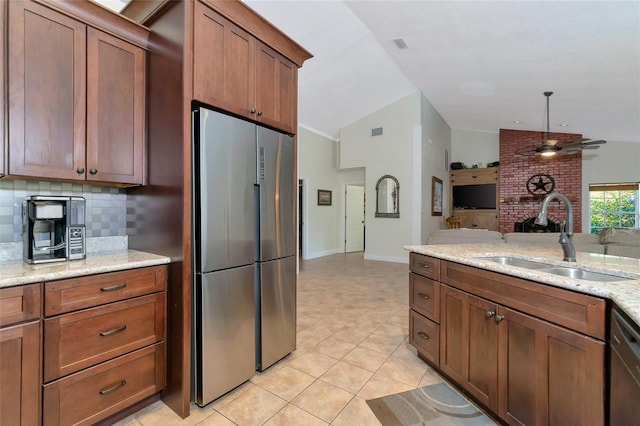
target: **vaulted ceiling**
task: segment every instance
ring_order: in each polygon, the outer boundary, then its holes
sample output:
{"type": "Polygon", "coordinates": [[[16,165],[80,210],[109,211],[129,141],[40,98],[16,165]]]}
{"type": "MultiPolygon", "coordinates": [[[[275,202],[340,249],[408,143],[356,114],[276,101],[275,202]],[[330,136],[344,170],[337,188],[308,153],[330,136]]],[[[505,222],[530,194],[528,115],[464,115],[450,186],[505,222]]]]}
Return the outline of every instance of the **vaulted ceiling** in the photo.
{"type": "Polygon", "coordinates": [[[546,128],[544,91],[553,91],[550,108],[550,127],[552,131],[579,133],[593,139],[640,142],[640,1],[288,1],[246,0],[249,5],[315,55],[300,71],[299,123],[333,137],[339,137],[339,128],[415,90],[421,90],[452,128],[496,132],[501,128],[542,131],[546,128]],[[403,38],[408,48],[400,50],[392,40],[403,38]]]}
{"type": "Polygon", "coordinates": [[[545,91],[554,91],[550,101],[550,131],[579,133],[589,138],[615,141],[640,142],[640,1],[443,1],[245,0],[247,4],[314,55],[299,72],[299,121],[301,125],[337,140],[340,128],[410,93],[420,89],[452,128],[496,132],[501,128],[538,131],[546,129],[545,91]],[[403,39],[407,47],[400,50],[393,39],[403,39]]]}

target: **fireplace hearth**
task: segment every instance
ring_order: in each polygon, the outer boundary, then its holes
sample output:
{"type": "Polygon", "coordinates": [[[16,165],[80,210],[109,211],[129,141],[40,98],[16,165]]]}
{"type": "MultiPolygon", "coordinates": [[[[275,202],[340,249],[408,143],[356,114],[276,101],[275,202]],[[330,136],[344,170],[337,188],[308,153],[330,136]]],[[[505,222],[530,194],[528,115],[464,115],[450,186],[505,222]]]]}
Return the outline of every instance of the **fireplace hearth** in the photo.
{"type": "Polygon", "coordinates": [[[535,216],[526,219],[521,222],[514,222],[514,232],[531,233],[541,233],[560,232],[560,228],[559,223],[553,221],[549,219],[546,226],[539,225],[535,223],[536,218],[535,216]]]}

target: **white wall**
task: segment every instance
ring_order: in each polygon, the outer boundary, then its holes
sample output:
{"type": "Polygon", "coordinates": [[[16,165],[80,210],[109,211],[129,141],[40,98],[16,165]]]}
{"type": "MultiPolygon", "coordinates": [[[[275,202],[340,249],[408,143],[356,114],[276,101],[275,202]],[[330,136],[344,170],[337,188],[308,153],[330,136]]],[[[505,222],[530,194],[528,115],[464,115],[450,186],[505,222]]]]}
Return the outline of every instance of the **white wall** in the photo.
{"type": "Polygon", "coordinates": [[[589,208],[588,204],[589,194],[589,184],[606,183],[640,182],[640,143],[618,142],[614,142],[608,141],[605,145],[601,145],[599,149],[591,151],[587,150],[583,151],[582,158],[582,195],[583,203],[582,216],[583,232],[589,232],[589,208]]]}
{"type": "Polygon", "coordinates": [[[421,203],[413,195],[413,148],[414,128],[421,125],[421,94],[417,92],[388,105],[341,129],[340,136],[340,168],[365,168],[365,192],[368,207],[365,214],[366,230],[365,258],[369,259],[402,262],[408,262],[408,254],[402,247],[412,242],[412,218],[415,203],[421,203]],[[399,182],[399,218],[375,218],[375,186],[379,178],[387,174],[395,176],[399,182]],[[379,136],[371,136],[372,128],[383,127],[383,134],[379,136]]]}
{"type": "Polygon", "coordinates": [[[301,127],[298,134],[298,178],[304,180],[303,219],[306,226],[306,236],[303,232],[303,258],[307,259],[338,253],[338,205],[337,201],[338,189],[336,176],[335,153],[336,142],[301,127]],[[317,189],[332,190],[332,206],[317,206],[317,189]]]}
{"type": "Polygon", "coordinates": [[[431,230],[444,228],[443,218],[450,215],[449,207],[450,203],[449,196],[449,173],[445,167],[445,149],[449,151],[449,163],[453,152],[452,139],[452,130],[424,95],[421,96],[422,131],[421,146],[422,144],[420,182],[422,187],[419,192],[421,200],[420,221],[421,225],[418,240],[414,244],[424,244],[431,230]],[[442,216],[432,216],[431,210],[432,190],[432,180],[434,176],[443,181],[443,209],[442,216]]]}
{"type": "Polygon", "coordinates": [[[364,184],[364,169],[355,169],[342,171],[337,169],[338,143],[326,137],[305,128],[300,128],[298,135],[298,178],[304,180],[303,219],[304,223],[303,242],[303,259],[310,259],[344,251],[344,231],[341,220],[344,210],[344,199],[343,188],[345,183],[364,184]],[[317,206],[317,189],[332,190],[332,206],[317,206]]]}
{"type": "Polygon", "coordinates": [[[456,129],[451,129],[451,136],[452,142],[450,162],[462,162],[468,167],[478,163],[482,163],[483,167],[492,162],[499,161],[499,132],[484,132],[456,129]]]}

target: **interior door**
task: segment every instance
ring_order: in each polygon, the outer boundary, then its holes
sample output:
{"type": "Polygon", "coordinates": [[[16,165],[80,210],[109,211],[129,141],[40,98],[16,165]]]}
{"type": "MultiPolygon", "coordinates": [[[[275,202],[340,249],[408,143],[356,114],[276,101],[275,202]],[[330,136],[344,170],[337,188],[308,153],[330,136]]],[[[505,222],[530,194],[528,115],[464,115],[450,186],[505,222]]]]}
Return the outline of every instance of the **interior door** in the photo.
{"type": "Polygon", "coordinates": [[[365,232],[365,198],[364,187],[359,185],[346,185],[346,192],[345,221],[345,252],[355,252],[364,250],[365,232]]]}

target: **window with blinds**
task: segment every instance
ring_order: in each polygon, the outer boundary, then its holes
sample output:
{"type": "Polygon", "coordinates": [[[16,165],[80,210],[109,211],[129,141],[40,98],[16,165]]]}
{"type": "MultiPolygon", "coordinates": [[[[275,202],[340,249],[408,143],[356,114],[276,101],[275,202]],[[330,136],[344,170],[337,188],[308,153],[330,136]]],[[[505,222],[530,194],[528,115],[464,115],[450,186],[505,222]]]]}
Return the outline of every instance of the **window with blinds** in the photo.
{"type": "Polygon", "coordinates": [[[636,228],[640,226],[639,211],[639,197],[640,183],[595,184],[589,185],[589,203],[590,233],[600,234],[603,228],[611,227],[620,228],[636,228]]]}

